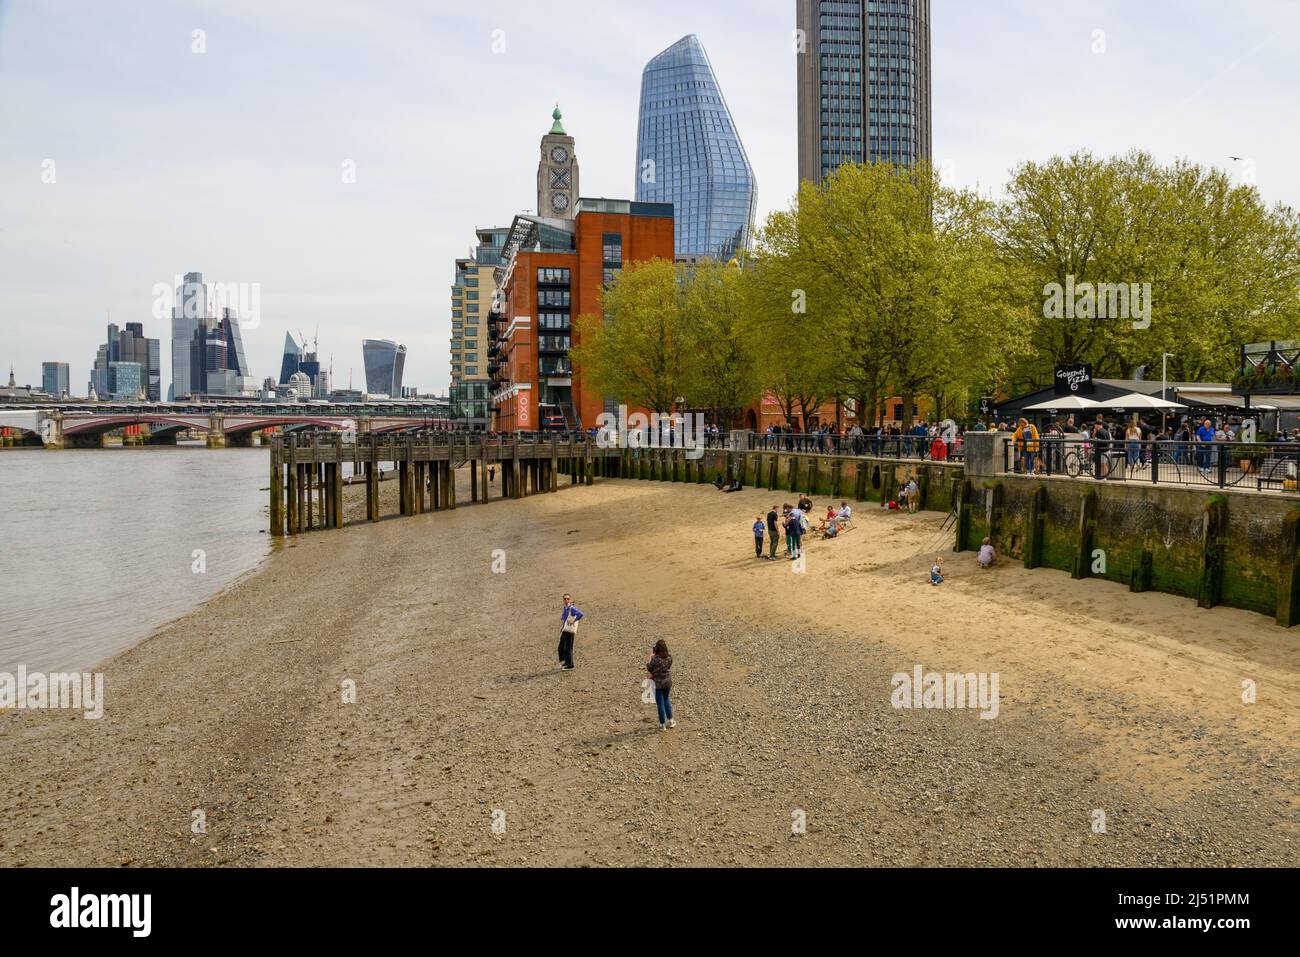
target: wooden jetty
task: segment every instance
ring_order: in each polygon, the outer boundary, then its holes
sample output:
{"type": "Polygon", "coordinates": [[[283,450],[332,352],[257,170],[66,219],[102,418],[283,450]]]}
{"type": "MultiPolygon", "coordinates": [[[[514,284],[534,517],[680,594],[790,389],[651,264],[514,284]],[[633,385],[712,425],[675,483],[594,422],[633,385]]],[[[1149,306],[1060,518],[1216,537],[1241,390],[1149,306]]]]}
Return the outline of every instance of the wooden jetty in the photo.
{"type": "Polygon", "coordinates": [[[277,538],[319,528],[338,528],[344,525],[343,492],[345,471],[351,470],[351,483],[364,478],[367,521],[380,521],[380,484],[386,472],[397,474],[400,516],[456,508],[455,472],[468,464],[470,468],[471,502],[489,502],[489,466],[500,471],[501,497],[512,498],[556,490],[560,474],[567,474],[572,484],[591,483],[597,474],[613,474],[607,459],[619,460],[619,448],[601,448],[593,437],[583,434],[516,434],[498,437],[453,432],[354,436],[321,432],[310,436],[277,436],[272,440],[270,460],[270,533],[277,538]]]}

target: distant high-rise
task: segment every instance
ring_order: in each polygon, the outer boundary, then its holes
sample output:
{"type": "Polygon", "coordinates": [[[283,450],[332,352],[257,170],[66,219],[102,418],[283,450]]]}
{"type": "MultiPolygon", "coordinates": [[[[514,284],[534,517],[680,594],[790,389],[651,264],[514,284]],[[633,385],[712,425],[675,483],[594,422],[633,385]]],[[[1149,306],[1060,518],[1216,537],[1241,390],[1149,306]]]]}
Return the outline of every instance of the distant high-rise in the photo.
{"type": "Polygon", "coordinates": [[[70,384],[70,368],[68,363],[62,362],[42,362],[42,387],[45,392],[56,398],[63,398],[69,396],[70,384]]]}
{"type": "Polygon", "coordinates": [[[687,35],[651,60],[642,73],[636,178],[636,201],[674,204],[675,258],[690,261],[706,258],[726,262],[747,250],[755,214],[755,177],[704,48],[697,36],[687,35]]]}
{"type": "MultiPolygon", "coordinates": [[[[160,343],[158,339],[145,338],[143,324],[132,322],[120,329],[116,324],[108,323],[106,342],[99,346],[92,368],[88,391],[92,391],[100,398],[114,397],[136,399],[141,391],[147,401],[157,402],[161,399],[160,343]],[[139,368],[139,382],[130,381],[119,386],[114,368],[119,363],[128,363],[139,368]]],[[[134,377],[136,373],[134,369],[125,369],[124,375],[134,377]]]]}
{"type": "Polygon", "coordinates": [[[199,335],[200,326],[205,326],[209,317],[207,290],[201,273],[189,273],[184,275],[182,284],[176,289],[176,301],[172,315],[172,368],[173,384],[169,395],[177,400],[204,392],[206,360],[205,337],[199,335]]]}
{"type": "Polygon", "coordinates": [[[797,59],[798,161],[800,179],[820,184],[830,172],[845,163],[892,163],[905,166],[932,160],[931,96],[930,0],[797,0],[797,24],[802,45],[797,59]]]}
{"type": "Polygon", "coordinates": [[[405,345],[389,340],[365,339],[363,343],[363,356],[368,394],[381,394],[396,398],[401,397],[401,386],[405,356],[407,350],[405,345]]]}

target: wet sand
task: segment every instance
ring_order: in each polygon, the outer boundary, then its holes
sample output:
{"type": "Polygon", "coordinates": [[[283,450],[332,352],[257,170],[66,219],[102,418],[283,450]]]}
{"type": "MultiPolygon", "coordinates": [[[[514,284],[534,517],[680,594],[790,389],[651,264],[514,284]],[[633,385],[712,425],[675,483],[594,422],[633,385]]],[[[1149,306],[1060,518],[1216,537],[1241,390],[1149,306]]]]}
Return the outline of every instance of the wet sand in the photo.
{"type": "MultiPolygon", "coordinates": [[[[277,550],[257,574],[103,666],[108,693],[102,721],[58,711],[0,713],[0,865],[246,865],[1296,865],[1299,861],[1300,639],[1261,616],[1230,609],[1203,610],[1182,599],[1010,565],[981,573],[970,554],[952,555],[940,514],[905,516],[866,506],[845,538],[808,542],[806,571],[755,559],[749,525],[783,494],[613,480],[574,489],[561,480],[560,493],[302,536],[277,550]],[[999,674],[999,716],[982,721],[977,710],[895,709],[891,676],[923,670],[999,674]],[[662,733],[640,687],[649,647],[662,636],[673,650],[677,728],[662,733]],[[574,673],[556,670],[559,597],[570,590],[584,612],[574,673]],[[944,555],[948,582],[930,588],[927,571],[935,554],[944,555]],[[356,703],[343,703],[343,682],[356,682],[356,703]],[[1257,701],[1243,703],[1243,681],[1255,682],[1257,701]],[[194,810],[202,810],[207,833],[193,832],[194,810]]],[[[466,473],[457,498],[469,502],[466,473]]]]}

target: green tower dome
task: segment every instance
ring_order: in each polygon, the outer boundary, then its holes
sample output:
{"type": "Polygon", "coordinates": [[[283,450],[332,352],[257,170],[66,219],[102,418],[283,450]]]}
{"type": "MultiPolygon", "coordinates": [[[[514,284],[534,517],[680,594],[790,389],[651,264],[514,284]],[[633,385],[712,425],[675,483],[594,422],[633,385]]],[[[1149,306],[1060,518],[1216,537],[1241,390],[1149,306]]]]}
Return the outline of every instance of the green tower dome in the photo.
{"type": "Polygon", "coordinates": [[[554,135],[567,135],[565,130],[561,122],[562,116],[561,111],[557,103],[552,115],[554,122],[552,127],[550,133],[554,135]]]}

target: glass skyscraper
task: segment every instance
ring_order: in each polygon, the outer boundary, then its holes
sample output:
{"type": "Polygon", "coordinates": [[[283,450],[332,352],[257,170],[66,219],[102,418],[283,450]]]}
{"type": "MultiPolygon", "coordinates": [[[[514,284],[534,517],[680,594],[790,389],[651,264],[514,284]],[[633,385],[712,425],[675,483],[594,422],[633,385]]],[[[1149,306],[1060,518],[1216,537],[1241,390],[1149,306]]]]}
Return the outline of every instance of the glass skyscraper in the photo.
{"type": "Polygon", "coordinates": [[[689,34],[652,59],[644,69],[641,90],[636,179],[636,201],[674,204],[675,257],[693,261],[705,257],[724,262],[743,254],[748,247],[755,213],[755,177],[703,46],[697,37],[689,34]]]}
{"type": "Polygon", "coordinates": [[[797,23],[801,45],[797,68],[799,179],[821,183],[832,170],[845,163],[891,163],[905,166],[932,159],[931,120],[930,0],[798,0],[797,23]]]}
{"type": "Polygon", "coordinates": [[[404,362],[407,350],[405,346],[390,340],[365,339],[363,343],[363,357],[368,393],[387,395],[393,398],[400,398],[404,362]]]}

